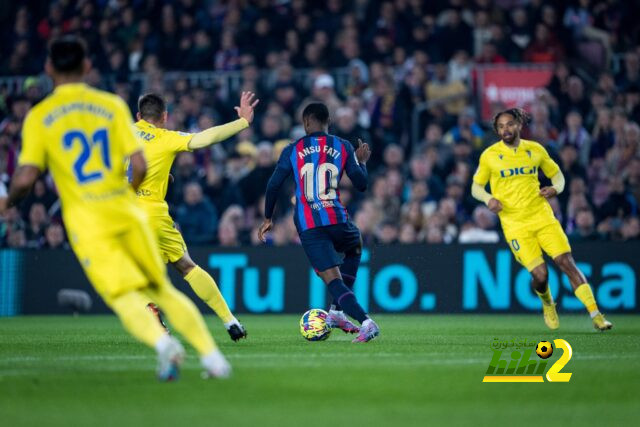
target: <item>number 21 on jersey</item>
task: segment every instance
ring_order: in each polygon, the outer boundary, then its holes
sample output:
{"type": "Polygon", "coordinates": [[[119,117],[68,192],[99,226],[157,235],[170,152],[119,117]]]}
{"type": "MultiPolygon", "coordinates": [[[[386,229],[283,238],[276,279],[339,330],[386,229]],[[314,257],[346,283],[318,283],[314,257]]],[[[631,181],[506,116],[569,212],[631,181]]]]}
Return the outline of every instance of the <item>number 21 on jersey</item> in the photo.
{"type": "Polygon", "coordinates": [[[90,139],[87,134],[80,130],[72,130],[64,134],[63,139],[63,146],[65,150],[69,150],[75,145],[80,144],[81,150],[73,165],[73,170],[78,183],[83,184],[102,179],[103,175],[101,170],[86,171],[86,163],[88,162],[97,146],[99,150],[103,165],[107,169],[111,169],[109,150],[109,142],[107,129],[101,128],[94,132],[90,139]]]}
{"type": "Polygon", "coordinates": [[[321,163],[316,169],[314,163],[305,163],[300,171],[304,184],[303,192],[307,201],[312,202],[318,199],[323,201],[336,199],[336,190],[338,186],[338,179],[339,171],[336,165],[329,163],[321,163]],[[314,183],[317,190],[317,199],[314,193],[314,183]]]}

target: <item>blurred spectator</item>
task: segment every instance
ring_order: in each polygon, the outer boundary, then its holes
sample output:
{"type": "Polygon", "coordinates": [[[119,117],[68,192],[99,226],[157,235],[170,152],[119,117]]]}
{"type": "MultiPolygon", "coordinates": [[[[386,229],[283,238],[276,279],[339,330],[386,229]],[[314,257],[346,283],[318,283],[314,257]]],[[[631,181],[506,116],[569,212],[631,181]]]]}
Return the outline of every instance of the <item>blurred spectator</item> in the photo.
{"type": "Polygon", "coordinates": [[[218,241],[221,246],[227,247],[240,246],[240,242],[238,234],[238,230],[234,224],[230,222],[222,222],[218,230],[218,241]]]}
{"type": "Polygon", "coordinates": [[[626,241],[631,240],[636,240],[640,239],[640,220],[636,217],[629,217],[624,220],[621,231],[622,239],[626,241]]]}
{"type": "Polygon", "coordinates": [[[216,235],[218,216],[216,210],[207,197],[203,195],[201,185],[195,182],[191,182],[186,185],[184,189],[184,202],[178,206],[176,212],[176,220],[179,225],[182,233],[186,242],[190,244],[199,244],[212,243],[216,235]]]}
{"type": "Polygon", "coordinates": [[[589,134],[582,124],[582,115],[577,111],[572,111],[566,114],[565,127],[558,137],[558,143],[561,148],[566,145],[572,145],[578,152],[580,163],[584,166],[588,165],[590,154],[591,142],[589,134]]]}
{"type": "Polygon", "coordinates": [[[436,101],[440,100],[445,109],[448,114],[458,114],[465,108],[465,97],[467,93],[467,88],[462,80],[458,80],[450,81],[447,67],[445,63],[440,63],[435,66],[433,78],[427,83],[426,90],[426,97],[431,101],[436,101]]]}
{"type": "Polygon", "coordinates": [[[473,222],[471,222],[464,224],[458,238],[459,243],[496,243],[499,241],[500,237],[495,228],[497,224],[497,216],[484,206],[478,206],[473,212],[473,222]]]}
{"type": "Polygon", "coordinates": [[[553,35],[545,24],[540,23],[536,25],[533,40],[524,51],[523,58],[523,62],[542,63],[552,63],[560,61],[564,58],[564,49],[562,45],[553,35]]]}
{"type": "Polygon", "coordinates": [[[45,232],[48,222],[48,217],[44,205],[40,203],[35,203],[30,207],[29,214],[29,220],[25,235],[28,247],[37,248],[41,247],[44,243],[45,237],[45,232]]]}
{"type": "Polygon", "coordinates": [[[584,207],[577,212],[576,219],[576,226],[573,232],[568,235],[569,238],[572,242],[600,240],[600,236],[595,229],[595,219],[593,213],[588,207],[584,207]]]}
{"type": "Polygon", "coordinates": [[[267,141],[262,141],[256,148],[257,152],[256,159],[256,165],[246,176],[239,181],[239,187],[243,195],[243,199],[247,206],[251,206],[255,204],[258,199],[264,194],[267,183],[275,168],[275,161],[273,153],[273,147],[271,143],[267,141]]]}
{"type": "Polygon", "coordinates": [[[475,118],[476,117],[474,109],[471,107],[467,107],[459,114],[457,125],[450,129],[444,136],[443,141],[448,144],[459,142],[463,140],[470,142],[477,149],[482,148],[482,140],[484,132],[480,126],[476,123],[475,118]]]}
{"type": "Polygon", "coordinates": [[[52,223],[46,228],[45,233],[45,241],[43,247],[49,249],[69,249],[69,245],[65,241],[65,234],[63,228],[60,224],[56,223],[52,223]]]}

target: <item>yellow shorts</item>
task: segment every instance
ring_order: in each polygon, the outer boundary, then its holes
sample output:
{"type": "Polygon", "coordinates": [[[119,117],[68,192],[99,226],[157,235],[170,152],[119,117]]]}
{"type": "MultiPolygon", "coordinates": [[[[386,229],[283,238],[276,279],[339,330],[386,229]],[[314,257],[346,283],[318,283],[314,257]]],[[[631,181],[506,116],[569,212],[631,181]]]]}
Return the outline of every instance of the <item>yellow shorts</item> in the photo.
{"type": "Polygon", "coordinates": [[[509,246],[517,261],[530,271],[544,262],[542,255],[542,251],[552,258],[571,251],[568,239],[560,223],[556,219],[552,223],[548,223],[537,228],[534,227],[515,231],[509,230],[504,230],[506,239],[509,246]]]}
{"type": "Polygon", "coordinates": [[[124,293],[149,286],[170,286],[166,272],[166,267],[162,260],[157,244],[149,225],[140,211],[140,218],[132,217],[128,223],[130,227],[116,234],[100,236],[76,231],[72,243],[73,249],[85,272],[95,289],[107,302],[124,293]]]}
{"type": "Polygon", "coordinates": [[[181,233],[175,228],[175,224],[169,213],[158,215],[149,215],[149,219],[152,230],[156,235],[162,257],[164,262],[175,262],[182,258],[187,250],[187,248],[181,233]]]}

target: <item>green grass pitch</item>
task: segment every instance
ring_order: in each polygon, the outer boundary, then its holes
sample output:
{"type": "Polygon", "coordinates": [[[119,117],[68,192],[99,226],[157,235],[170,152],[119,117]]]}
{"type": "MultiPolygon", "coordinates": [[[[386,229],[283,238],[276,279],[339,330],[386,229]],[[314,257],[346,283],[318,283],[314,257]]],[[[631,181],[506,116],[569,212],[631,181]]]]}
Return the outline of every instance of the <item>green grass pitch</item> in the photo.
{"type": "MultiPolygon", "coordinates": [[[[0,319],[0,425],[9,426],[267,426],[338,425],[342,426],[509,425],[633,425],[640,416],[640,316],[610,316],[615,328],[605,334],[594,331],[587,315],[561,315],[561,329],[553,334],[545,328],[540,315],[513,316],[497,315],[375,315],[383,334],[376,340],[366,344],[350,344],[351,337],[335,330],[327,342],[304,342],[298,331],[298,316],[240,316],[250,333],[247,341],[231,343],[217,318],[207,317],[207,322],[234,368],[234,376],[227,381],[201,380],[198,361],[191,349],[178,383],[158,383],[154,378],[155,360],[153,352],[127,336],[114,316],[62,317],[21,317],[0,319]],[[573,357],[562,371],[574,373],[569,383],[505,384],[481,383],[492,354],[490,347],[495,338],[537,340],[563,338],[573,346],[573,357]]],[[[558,359],[559,350],[550,360],[558,359]]]]}

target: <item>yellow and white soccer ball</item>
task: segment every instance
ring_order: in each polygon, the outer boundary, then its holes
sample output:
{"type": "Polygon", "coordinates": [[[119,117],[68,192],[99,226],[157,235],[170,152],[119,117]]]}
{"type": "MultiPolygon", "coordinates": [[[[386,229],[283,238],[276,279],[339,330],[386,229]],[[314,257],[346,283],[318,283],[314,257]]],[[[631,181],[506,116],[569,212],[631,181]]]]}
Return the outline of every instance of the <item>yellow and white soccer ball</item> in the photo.
{"type": "Polygon", "coordinates": [[[312,309],[304,313],[300,320],[300,332],[305,339],[309,341],[319,341],[326,340],[329,336],[331,332],[331,329],[327,323],[327,319],[328,313],[321,309],[312,309]]]}
{"type": "Polygon", "coordinates": [[[552,355],[553,351],[553,347],[551,343],[547,341],[542,341],[537,344],[536,349],[536,353],[540,358],[545,359],[549,358],[552,355]]]}

